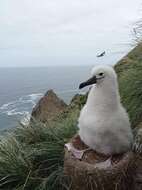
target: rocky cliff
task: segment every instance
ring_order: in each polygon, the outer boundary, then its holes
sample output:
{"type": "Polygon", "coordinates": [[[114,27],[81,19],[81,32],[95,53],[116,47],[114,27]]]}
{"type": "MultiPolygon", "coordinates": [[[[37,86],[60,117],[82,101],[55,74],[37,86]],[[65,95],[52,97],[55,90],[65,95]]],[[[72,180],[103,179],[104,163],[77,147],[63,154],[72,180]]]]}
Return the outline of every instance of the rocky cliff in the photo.
{"type": "Polygon", "coordinates": [[[31,116],[32,114],[32,118],[38,120],[42,122],[47,122],[54,119],[55,118],[60,114],[64,112],[66,110],[67,106],[64,101],[59,98],[54,92],[53,90],[48,90],[45,95],[41,98],[35,107],[34,107],[31,116]]]}

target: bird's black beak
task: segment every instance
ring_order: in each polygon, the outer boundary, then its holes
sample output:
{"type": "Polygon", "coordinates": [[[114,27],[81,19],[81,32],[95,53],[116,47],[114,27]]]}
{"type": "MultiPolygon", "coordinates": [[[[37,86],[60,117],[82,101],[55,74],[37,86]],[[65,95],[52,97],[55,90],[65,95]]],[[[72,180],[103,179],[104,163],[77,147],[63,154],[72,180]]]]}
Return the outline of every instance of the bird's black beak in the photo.
{"type": "Polygon", "coordinates": [[[88,86],[96,83],[97,81],[96,76],[94,76],[92,77],[86,81],[82,83],[79,85],[79,89],[81,89],[85,87],[86,86],[88,86]]]}

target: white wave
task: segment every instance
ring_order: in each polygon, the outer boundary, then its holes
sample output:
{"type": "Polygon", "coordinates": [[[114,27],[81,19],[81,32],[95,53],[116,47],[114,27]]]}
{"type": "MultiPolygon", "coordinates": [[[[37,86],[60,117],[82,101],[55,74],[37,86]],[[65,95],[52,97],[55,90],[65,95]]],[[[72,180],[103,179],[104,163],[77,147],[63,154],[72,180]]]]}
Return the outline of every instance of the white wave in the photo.
{"type": "Polygon", "coordinates": [[[4,113],[7,113],[8,116],[17,115],[25,115],[30,112],[25,111],[23,111],[19,112],[21,111],[16,111],[16,109],[12,109],[14,110],[11,110],[4,113]]]}
{"type": "Polygon", "coordinates": [[[24,114],[24,116],[21,120],[21,123],[24,125],[28,125],[30,121],[31,115],[28,111],[25,116],[24,114]]]}
{"type": "Polygon", "coordinates": [[[37,99],[42,97],[44,95],[41,93],[36,93],[38,94],[33,94],[27,95],[32,99],[30,100],[35,100],[33,101],[37,100],[37,99]]]}
{"type": "Polygon", "coordinates": [[[38,93],[34,94],[31,94],[23,96],[18,99],[14,101],[8,102],[10,103],[3,104],[0,108],[0,114],[5,114],[9,116],[16,115],[22,115],[20,116],[28,115],[30,111],[31,112],[33,107],[35,106],[37,102],[43,95],[42,93],[38,93]]]}
{"type": "Polygon", "coordinates": [[[37,94],[32,94],[20,97],[19,100],[19,102],[24,103],[31,103],[36,104],[34,103],[44,95],[41,93],[35,93],[37,94]]]}
{"type": "Polygon", "coordinates": [[[0,109],[0,110],[4,110],[8,108],[10,106],[11,106],[17,102],[15,101],[11,102],[10,102],[1,106],[0,109]]]}

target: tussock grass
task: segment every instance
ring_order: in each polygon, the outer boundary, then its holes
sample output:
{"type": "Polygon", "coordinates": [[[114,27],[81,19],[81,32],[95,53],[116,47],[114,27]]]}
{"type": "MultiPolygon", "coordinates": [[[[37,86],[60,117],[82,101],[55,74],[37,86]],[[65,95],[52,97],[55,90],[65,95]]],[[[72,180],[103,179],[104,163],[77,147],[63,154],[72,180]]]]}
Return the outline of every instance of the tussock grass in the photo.
{"type": "Polygon", "coordinates": [[[53,122],[49,124],[45,124],[34,121],[31,125],[25,126],[22,125],[16,128],[14,132],[10,135],[1,139],[0,146],[0,189],[7,190],[46,190],[67,189],[63,181],[64,176],[63,175],[64,148],[64,144],[76,133],[77,129],[77,113],[73,112],[75,113],[70,114],[70,117],[60,121],[60,123],[53,122]]]}
{"type": "Polygon", "coordinates": [[[129,53],[127,57],[125,58],[116,65],[116,70],[118,74],[119,83],[120,91],[122,102],[129,114],[133,129],[140,121],[141,123],[142,119],[142,75],[142,44],[138,45],[133,51],[129,53]]]}
{"type": "Polygon", "coordinates": [[[0,189],[13,189],[11,188],[15,186],[15,184],[19,184],[19,186],[22,182],[24,184],[26,177],[31,167],[31,164],[27,158],[26,152],[24,152],[24,148],[23,148],[22,144],[19,143],[13,135],[9,135],[1,140],[0,145],[0,189]]]}

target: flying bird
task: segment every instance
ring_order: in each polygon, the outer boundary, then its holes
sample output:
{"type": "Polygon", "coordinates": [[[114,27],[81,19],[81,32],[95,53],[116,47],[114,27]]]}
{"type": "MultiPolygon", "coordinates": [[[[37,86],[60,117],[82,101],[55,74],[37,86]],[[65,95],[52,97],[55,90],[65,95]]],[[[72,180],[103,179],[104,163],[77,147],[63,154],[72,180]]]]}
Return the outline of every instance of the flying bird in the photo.
{"type": "Polygon", "coordinates": [[[103,57],[104,56],[106,52],[105,51],[103,52],[102,53],[97,55],[97,57],[103,57]]]}
{"type": "Polygon", "coordinates": [[[111,66],[100,66],[93,67],[92,71],[91,78],[84,82],[80,84],[79,88],[81,89],[89,85],[93,85],[88,95],[87,101],[80,113],[79,120],[78,119],[79,134],[82,141],[92,149],[100,153],[107,155],[111,155],[123,153],[129,151],[131,147],[133,141],[133,137],[131,129],[128,115],[125,109],[122,105],[120,101],[120,97],[119,93],[117,80],[117,76],[114,70],[111,66]]]}

